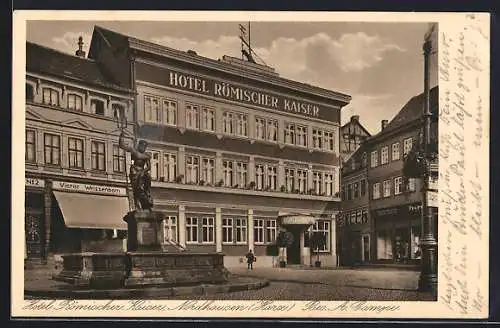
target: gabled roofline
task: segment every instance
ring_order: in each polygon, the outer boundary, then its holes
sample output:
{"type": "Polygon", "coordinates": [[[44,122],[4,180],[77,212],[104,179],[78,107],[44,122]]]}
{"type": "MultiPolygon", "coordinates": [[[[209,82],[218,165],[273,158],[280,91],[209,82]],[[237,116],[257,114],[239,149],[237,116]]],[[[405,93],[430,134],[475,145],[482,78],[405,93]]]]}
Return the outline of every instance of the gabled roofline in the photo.
{"type": "Polygon", "coordinates": [[[299,92],[305,92],[323,98],[336,101],[342,103],[341,107],[346,106],[353,98],[349,95],[315,86],[267,74],[262,74],[257,72],[245,70],[236,66],[233,66],[220,61],[197,55],[193,55],[183,51],[178,50],[165,46],[142,40],[113,31],[96,25],[95,29],[105,30],[120,36],[128,40],[128,45],[131,50],[139,51],[156,54],[176,60],[182,61],[194,65],[207,67],[211,69],[230,74],[237,75],[256,80],[260,82],[264,81],[273,85],[290,89],[299,92]]]}

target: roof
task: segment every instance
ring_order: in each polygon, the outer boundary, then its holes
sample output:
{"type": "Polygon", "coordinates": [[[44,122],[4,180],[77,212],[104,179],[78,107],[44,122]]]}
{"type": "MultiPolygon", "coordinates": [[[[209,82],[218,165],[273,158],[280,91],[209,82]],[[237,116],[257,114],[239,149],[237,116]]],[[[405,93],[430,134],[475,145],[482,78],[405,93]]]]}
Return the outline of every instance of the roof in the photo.
{"type": "MultiPolygon", "coordinates": [[[[424,98],[424,94],[422,93],[418,95],[411,98],[396,115],[388,124],[377,136],[391,132],[402,126],[415,121],[421,118],[423,114],[424,98]]],[[[437,111],[438,98],[439,96],[438,85],[430,90],[430,107],[431,111],[437,111]]]]}
{"type": "MultiPolygon", "coordinates": [[[[106,43],[113,45],[118,48],[127,47],[143,50],[145,49],[150,50],[158,50],[173,56],[178,60],[190,62],[194,62],[198,65],[210,65],[210,68],[222,70],[227,69],[235,70],[242,69],[223,60],[216,60],[198,55],[194,56],[182,51],[129,36],[104,28],[100,26],[94,26],[94,32],[99,34],[104,38],[106,43]]],[[[334,99],[348,104],[352,97],[342,93],[280,77],[267,73],[257,73],[248,69],[243,72],[246,77],[262,80],[272,83],[279,83],[286,84],[288,88],[299,88],[304,92],[314,93],[314,91],[322,93],[322,97],[334,99]]],[[[89,51],[89,56],[94,56],[92,46],[89,51]]]]}
{"type": "Polygon", "coordinates": [[[131,91],[113,83],[105,77],[95,61],[69,54],[31,42],[26,42],[26,68],[27,72],[36,72],[61,77],[78,82],[83,82],[89,84],[101,86],[121,91],[131,91]]]}

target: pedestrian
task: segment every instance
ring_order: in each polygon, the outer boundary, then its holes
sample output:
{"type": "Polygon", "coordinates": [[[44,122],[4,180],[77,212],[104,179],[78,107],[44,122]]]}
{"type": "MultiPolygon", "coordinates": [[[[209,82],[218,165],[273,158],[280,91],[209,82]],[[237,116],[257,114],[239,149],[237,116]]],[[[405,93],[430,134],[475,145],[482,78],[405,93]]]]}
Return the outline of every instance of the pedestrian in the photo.
{"type": "Polygon", "coordinates": [[[247,268],[253,270],[253,262],[257,261],[256,260],[256,258],[252,250],[248,250],[250,251],[246,254],[247,262],[247,268]]]}

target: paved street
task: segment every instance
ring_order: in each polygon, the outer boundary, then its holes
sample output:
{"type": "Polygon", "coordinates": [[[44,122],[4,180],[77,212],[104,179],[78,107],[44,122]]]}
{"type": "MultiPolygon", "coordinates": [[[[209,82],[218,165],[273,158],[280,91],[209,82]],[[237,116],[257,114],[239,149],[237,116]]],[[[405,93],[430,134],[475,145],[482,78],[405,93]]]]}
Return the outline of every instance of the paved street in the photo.
{"type": "Polygon", "coordinates": [[[387,269],[332,269],[268,268],[257,268],[250,270],[243,268],[231,269],[233,275],[267,278],[270,282],[269,286],[259,290],[245,291],[210,296],[196,297],[200,299],[214,299],[229,300],[248,299],[281,300],[357,300],[386,301],[397,300],[402,301],[433,300],[432,295],[416,291],[419,273],[415,271],[387,269]]]}

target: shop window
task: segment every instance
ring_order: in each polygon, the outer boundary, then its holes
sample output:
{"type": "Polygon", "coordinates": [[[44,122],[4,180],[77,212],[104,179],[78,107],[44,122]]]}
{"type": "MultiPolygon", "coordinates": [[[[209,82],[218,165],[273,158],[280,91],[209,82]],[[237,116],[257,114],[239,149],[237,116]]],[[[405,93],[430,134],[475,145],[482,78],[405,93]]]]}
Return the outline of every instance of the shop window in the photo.
{"type": "Polygon", "coordinates": [[[326,242],[325,243],[322,248],[319,249],[319,251],[329,251],[330,249],[330,231],[329,226],[330,228],[330,222],[328,221],[319,220],[315,222],[315,223],[312,227],[312,232],[318,232],[323,234],[326,242]]]}

